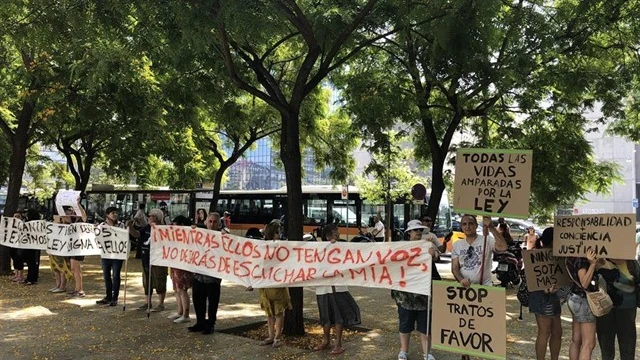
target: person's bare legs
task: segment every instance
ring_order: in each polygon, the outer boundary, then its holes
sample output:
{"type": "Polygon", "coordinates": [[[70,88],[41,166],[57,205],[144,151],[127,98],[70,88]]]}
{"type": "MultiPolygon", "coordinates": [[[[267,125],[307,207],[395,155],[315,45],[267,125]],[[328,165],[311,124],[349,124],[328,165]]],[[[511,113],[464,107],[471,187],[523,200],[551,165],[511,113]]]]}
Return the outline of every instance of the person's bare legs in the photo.
{"type": "Polygon", "coordinates": [[[54,276],[56,287],[56,289],[63,289],[61,279],[63,276],[60,272],[56,271],[54,271],[54,276]]]}
{"type": "Polygon", "coordinates": [[[419,332],[423,352],[424,354],[428,354],[430,351],[430,336],[426,334],[420,333],[419,332]]]}
{"type": "Polygon", "coordinates": [[[340,351],[342,348],[342,343],[343,325],[341,324],[335,324],[336,342],[334,346],[334,351],[340,351]]]}
{"type": "Polygon", "coordinates": [[[400,351],[408,353],[410,340],[410,333],[401,333],[399,334],[400,342],[400,351]]]}
{"type": "Polygon", "coordinates": [[[551,336],[549,341],[549,345],[551,357],[551,360],[558,360],[561,347],[562,332],[562,328],[561,319],[559,315],[555,315],[557,316],[552,317],[551,336]]]}
{"type": "Polygon", "coordinates": [[[75,291],[78,292],[83,292],[83,282],[82,277],[81,266],[80,261],[74,260],[76,259],[71,259],[71,268],[73,273],[75,284],[75,291]]]}
{"type": "Polygon", "coordinates": [[[580,323],[580,329],[582,338],[581,341],[581,345],[579,355],[579,360],[590,360],[593,351],[595,347],[596,341],[596,323],[594,322],[592,323],[580,323]]]}
{"type": "Polygon", "coordinates": [[[548,346],[552,330],[553,317],[548,316],[544,316],[536,314],[535,317],[537,325],[537,335],[535,344],[536,360],[545,360],[546,351],[548,346]]]}
{"type": "Polygon", "coordinates": [[[282,314],[276,315],[275,320],[275,329],[274,340],[280,340],[283,328],[284,320],[284,313],[282,314]]]}
{"type": "Polygon", "coordinates": [[[164,301],[166,296],[166,292],[162,293],[159,293],[158,295],[159,299],[159,303],[158,306],[162,306],[164,305],[164,301]]]}
{"type": "Polygon", "coordinates": [[[180,304],[182,311],[181,315],[185,318],[189,318],[190,312],[190,301],[189,297],[188,290],[186,290],[178,289],[178,303],[180,304]]]}
{"type": "Polygon", "coordinates": [[[174,287],[174,293],[176,301],[177,308],[176,309],[176,313],[181,316],[183,316],[183,304],[181,299],[180,290],[174,287]]]}
{"type": "Polygon", "coordinates": [[[273,340],[275,336],[275,317],[267,317],[268,333],[268,338],[264,340],[267,341],[273,341],[273,340]]]}
{"type": "Polygon", "coordinates": [[[574,316],[572,324],[572,337],[569,352],[569,356],[570,360],[578,360],[579,358],[581,346],[582,337],[581,336],[581,328],[574,316]]]}

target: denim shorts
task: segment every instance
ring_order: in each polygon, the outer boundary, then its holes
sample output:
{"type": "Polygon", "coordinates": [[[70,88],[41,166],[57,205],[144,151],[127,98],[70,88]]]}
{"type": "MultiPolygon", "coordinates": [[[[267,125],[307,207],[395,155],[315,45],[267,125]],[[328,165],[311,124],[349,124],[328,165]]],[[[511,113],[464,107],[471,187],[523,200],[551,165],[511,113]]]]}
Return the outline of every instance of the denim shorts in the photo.
{"type": "Polygon", "coordinates": [[[576,294],[572,293],[569,297],[568,301],[568,305],[569,309],[573,316],[576,321],[580,323],[595,323],[596,319],[589,307],[588,303],[586,298],[576,294]]]}
{"type": "Polygon", "coordinates": [[[545,294],[544,291],[534,291],[529,293],[529,308],[530,312],[537,315],[546,316],[556,316],[561,314],[561,308],[560,301],[557,294],[545,294]]]}
{"type": "MultiPolygon", "coordinates": [[[[409,310],[402,307],[398,305],[399,327],[399,332],[404,334],[411,333],[414,329],[423,334],[427,334],[427,318],[428,310],[409,310]]],[[[431,325],[431,317],[429,317],[429,325],[431,325]]]]}

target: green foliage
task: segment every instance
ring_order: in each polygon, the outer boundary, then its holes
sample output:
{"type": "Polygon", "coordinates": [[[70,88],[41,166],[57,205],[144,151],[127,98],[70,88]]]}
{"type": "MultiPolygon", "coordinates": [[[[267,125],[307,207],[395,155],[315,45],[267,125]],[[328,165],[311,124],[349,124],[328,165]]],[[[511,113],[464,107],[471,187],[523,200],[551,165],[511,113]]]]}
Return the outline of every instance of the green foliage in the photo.
{"type": "Polygon", "coordinates": [[[53,195],[57,190],[67,188],[73,184],[73,177],[66,169],[65,165],[50,158],[48,156],[42,155],[40,146],[35,145],[28,152],[25,172],[28,175],[23,184],[29,194],[31,194],[40,201],[51,199],[53,195]]]}
{"type": "Polygon", "coordinates": [[[427,180],[416,174],[413,150],[406,147],[407,136],[402,132],[390,132],[373,146],[368,147],[372,158],[363,175],[356,178],[356,184],[360,191],[361,196],[368,201],[375,204],[382,204],[390,200],[394,201],[406,199],[410,199],[411,189],[417,183],[428,184],[427,180]]]}

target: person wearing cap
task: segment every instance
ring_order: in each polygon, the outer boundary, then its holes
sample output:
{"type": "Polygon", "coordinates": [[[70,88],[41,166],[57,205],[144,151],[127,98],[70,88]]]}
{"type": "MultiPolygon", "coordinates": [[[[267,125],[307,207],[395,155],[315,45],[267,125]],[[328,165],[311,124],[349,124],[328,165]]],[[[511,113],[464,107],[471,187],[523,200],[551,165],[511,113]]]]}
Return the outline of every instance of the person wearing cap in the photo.
{"type": "MultiPolygon", "coordinates": [[[[105,284],[106,295],[103,299],[96,301],[96,304],[103,305],[116,306],[118,302],[119,291],[121,282],[121,271],[124,260],[102,258],[101,261],[103,276],[105,284]]],[[[100,226],[110,226],[124,228],[123,224],[118,222],[118,212],[116,207],[108,207],[105,211],[105,220],[100,226]]]]}
{"type": "MultiPolygon", "coordinates": [[[[429,305],[429,296],[425,295],[405,292],[404,291],[392,290],[391,295],[398,307],[400,350],[398,354],[398,360],[407,360],[411,334],[415,328],[419,333],[425,360],[436,360],[429,352],[431,346],[430,337],[431,320],[429,305]]],[[[408,222],[405,232],[409,234],[409,241],[415,241],[421,240],[423,231],[429,229],[419,220],[412,220],[408,222]]],[[[432,257],[432,261],[431,265],[433,270],[433,258],[436,253],[436,246],[431,242],[425,242],[425,248],[432,257]]],[[[432,280],[440,280],[440,276],[436,272],[432,274],[432,280]]]]}

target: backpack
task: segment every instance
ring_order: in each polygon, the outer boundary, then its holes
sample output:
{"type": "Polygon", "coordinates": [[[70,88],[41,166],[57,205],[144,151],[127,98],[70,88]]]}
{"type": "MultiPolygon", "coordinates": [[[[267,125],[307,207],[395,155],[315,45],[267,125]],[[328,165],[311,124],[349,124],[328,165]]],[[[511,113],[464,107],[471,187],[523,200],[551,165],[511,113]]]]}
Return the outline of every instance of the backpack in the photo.
{"type": "Polygon", "coordinates": [[[522,306],[527,307],[529,306],[529,292],[527,286],[526,276],[525,275],[523,270],[520,274],[521,281],[516,296],[518,300],[522,306]]]}

